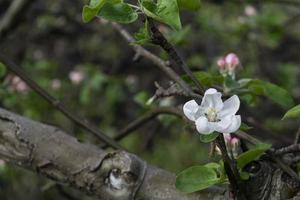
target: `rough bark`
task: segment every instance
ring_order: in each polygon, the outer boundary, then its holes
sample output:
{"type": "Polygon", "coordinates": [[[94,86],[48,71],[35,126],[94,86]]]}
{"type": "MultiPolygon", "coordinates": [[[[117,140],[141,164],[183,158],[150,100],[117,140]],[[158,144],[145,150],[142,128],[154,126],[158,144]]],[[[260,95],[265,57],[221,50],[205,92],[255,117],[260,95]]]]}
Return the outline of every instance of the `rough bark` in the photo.
{"type": "Polygon", "coordinates": [[[171,173],[153,166],[149,165],[144,161],[133,154],[123,151],[106,152],[91,144],[85,144],[78,142],[76,138],[68,135],[58,128],[30,120],[0,108],[0,157],[8,162],[37,172],[61,183],[66,184],[79,189],[102,200],[129,200],[133,199],[142,200],[187,200],[222,199],[226,198],[221,194],[225,191],[214,188],[199,193],[189,194],[185,194],[178,191],[174,188],[175,175],[171,173]]]}

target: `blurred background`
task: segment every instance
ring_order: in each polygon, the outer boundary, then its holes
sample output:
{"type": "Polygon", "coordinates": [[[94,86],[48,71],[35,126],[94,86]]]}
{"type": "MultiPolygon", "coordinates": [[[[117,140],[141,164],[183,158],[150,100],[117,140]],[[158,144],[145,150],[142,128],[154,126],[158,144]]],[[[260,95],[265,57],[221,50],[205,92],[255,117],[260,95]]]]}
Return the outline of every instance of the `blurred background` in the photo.
{"type": "MultiPolygon", "coordinates": [[[[85,25],[81,19],[82,6],[89,1],[69,0],[25,0],[26,4],[8,31],[0,28],[0,51],[25,69],[29,76],[55,97],[63,101],[73,112],[85,117],[111,137],[115,135],[130,122],[152,109],[161,106],[174,106],[180,108],[187,99],[174,97],[164,98],[154,102],[150,105],[145,104],[156,92],[155,81],[166,87],[170,80],[149,61],[143,58],[133,61],[135,53],[130,46],[109,23],[100,23],[96,20],[85,25]]],[[[203,1],[198,12],[181,12],[183,30],[176,32],[163,25],[158,27],[179,50],[191,68],[196,71],[203,70],[218,75],[216,59],[232,51],[238,55],[242,64],[237,73],[238,78],[259,78],[279,85],[287,90],[292,96],[296,103],[300,103],[300,1],[287,1],[275,0],[269,1],[217,0],[203,1]]],[[[121,144],[150,163],[176,173],[192,165],[208,162],[209,145],[201,143],[196,133],[182,119],[168,115],[161,115],[143,126],[122,140],[121,144]]],[[[22,81],[21,79],[1,68],[0,103],[2,107],[30,118],[57,126],[76,137],[81,141],[100,145],[98,139],[78,127],[34,92],[22,81]]],[[[76,199],[87,200],[91,198],[69,188],[55,183],[34,173],[10,165],[0,160],[0,200],[29,200],[76,199]]],[[[299,121],[291,120],[284,121],[280,120],[287,109],[264,98],[258,98],[250,101],[244,100],[240,112],[243,121],[253,128],[247,132],[276,146],[283,146],[292,143],[299,121]]],[[[0,0],[0,22],[3,18],[13,0],[0,0]]],[[[167,55],[160,48],[149,45],[147,48],[164,59],[168,59],[167,55]]],[[[133,34],[143,25],[140,21],[132,25],[123,26],[133,34]]]]}

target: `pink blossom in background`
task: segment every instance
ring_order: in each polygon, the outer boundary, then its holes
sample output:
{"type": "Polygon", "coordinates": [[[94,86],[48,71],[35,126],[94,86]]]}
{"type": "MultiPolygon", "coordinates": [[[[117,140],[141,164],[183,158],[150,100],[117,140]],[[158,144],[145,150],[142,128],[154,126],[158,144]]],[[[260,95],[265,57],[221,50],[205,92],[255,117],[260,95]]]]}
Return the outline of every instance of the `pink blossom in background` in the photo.
{"type": "Polygon", "coordinates": [[[239,63],[239,59],[237,55],[233,53],[228,54],[225,58],[225,61],[229,68],[235,68],[239,63]]]}
{"type": "Polygon", "coordinates": [[[10,84],[12,90],[15,91],[23,93],[23,92],[27,92],[29,89],[29,88],[25,82],[17,76],[8,76],[8,80],[10,84]]]}
{"type": "Polygon", "coordinates": [[[222,57],[217,60],[217,64],[219,68],[220,73],[224,76],[228,75],[235,79],[235,71],[237,67],[240,63],[240,61],[238,57],[235,53],[230,53],[223,57],[222,57]]]}
{"type": "Polygon", "coordinates": [[[257,12],[256,8],[250,5],[247,5],[244,10],[246,16],[251,17],[256,15],[257,13],[257,12]]]}
{"type": "Polygon", "coordinates": [[[84,76],[83,72],[82,72],[78,70],[73,70],[75,71],[71,71],[69,74],[69,79],[70,79],[72,83],[76,85],[81,83],[83,81],[84,77],[84,76]]]}
{"type": "Polygon", "coordinates": [[[53,79],[51,83],[51,88],[55,90],[57,90],[61,88],[61,81],[58,79],[53,79]]]}
{"type": "Polygon", "coordinates": [[[217,65],[219,66],[220,70],[225,70],[225,67],[226,63],[224,58],[222,57],[223,58],[219,58],[217,61],[217,65]]]}

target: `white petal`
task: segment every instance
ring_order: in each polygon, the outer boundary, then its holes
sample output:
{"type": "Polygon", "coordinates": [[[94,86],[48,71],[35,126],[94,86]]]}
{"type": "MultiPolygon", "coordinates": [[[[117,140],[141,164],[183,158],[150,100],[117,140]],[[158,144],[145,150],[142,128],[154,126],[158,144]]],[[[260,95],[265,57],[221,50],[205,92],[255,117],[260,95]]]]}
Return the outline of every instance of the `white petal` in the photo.
{"type": "Polygon", "coordinates": [[[217,93],[217,90],[213,88],[210,88],[206,90],[204,95],[208,94],[212,94],[217,93]]]}
{"type": "Polygon", "coordinates": [[[208,108],[215,108],[217,112],[221,110],[223,107],[223,103],[221,98],[222,94],[214,89],[209,89],[206,91],[201,103],[201,107],[208,108]]]}
{"type": "Polygon", "coordinates": [[[239,115],[234,115],[232,118],[230,126],[225,130],[224,129],[223,133],[232,133],[238,130],[241,125],[241,116],[239,115]]]}
{"type": "Polygon", "coordinates": [[[228,116],[235,115],[238,110],[240,106],[240,101],[237,95],[235,95],[231,97],[224,102],[222,110],[218,113],[218,117],[221,118],[226,117],[224,116],[228,116]]]}
{"type": "Polygon", "coordinates": [[[196,114],[199,108],[199,106],[196,102],[195,100],[191,100],[187,102],[186,102],[183,107],[183,111],[186,116],[189,120],[195,121],[197,118],[196,119],[196,114]]]}
{"type": "Polygon", "coordinates": [[[209,134],[213,132],[214,130],[211,125],[211,123],[209,123],[206,117],[199,117],[196,121],[196,127],[197,131],[201,134],[209,134]]]}
{"type": "Polygon", "coordinates": [[[215,127],[214,129],[219,132],[222,133],[224,133],[224,130],[227,130],[231,124],[232,122],[232,117],[234,116],[227,116],[223,118],[222,117],[221,121],[217,122],[215,122],[215,127]]]}

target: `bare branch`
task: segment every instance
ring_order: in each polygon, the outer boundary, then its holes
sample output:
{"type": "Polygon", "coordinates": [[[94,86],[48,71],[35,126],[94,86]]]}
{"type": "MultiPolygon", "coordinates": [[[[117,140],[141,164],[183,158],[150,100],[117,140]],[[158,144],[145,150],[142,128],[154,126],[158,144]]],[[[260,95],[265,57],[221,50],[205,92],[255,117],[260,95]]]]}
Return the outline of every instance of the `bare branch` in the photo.
{"type": "Polygon", "coordinates": [[[179,117],[183,117],[182,113],[177,109],[176,108],[168,107],[162,107],[154,110],[152,110],[141,116],[132,122],[127,126],[120,131],[118,135],[113,139],[117,141],[118,141],[122,139],[132,132],[159,115],[165,114],[174,115],[179,117]]]}
{"type": "Polygon", "coordinates": [[[15,20],[16,22],[17,17],[20,13],[24,13],[24,10],[26,6],[33,2],[33,0],[13,0],[10,6],[7,10],[5,14],[1,19],[0,24],[0,39],[2,39],[5,34],[13,27],[15,20]]]}
{"type": "Polygon", "coordinates": [[[101,200],[130,200],[134,199],[153,200],[195,200],[218,199],[225,199],[224,192],[226,190],[214,187],[200,193],[188,194],[179,192],[175,187],[175,175],[169,172],[147,164],[135,155],[122,151],[105,152],[93,145],[79,143],[76,139],[60,130],[55,127],[35,122],[0,108],[0,157],[10,163],[35,171],[56,181],[78,189],[101,200]]]}
{"type": "Polygon", "coordinates": [[[61,102],[52,96],[45,90],[43,89],[26,74],[22,69],[2,54],[0,52],[0,60],[10,71],[14,73],[18,76],[33,90],[43,98],[50,104],[58,110],[60,111],[67,117],[81,127],[88,131],[94,135],[99,139],[108,145],[116,149],[125,149],[112,139],[107,136],[95,126],[90,123],[85,119],[78,116],[77,116],[73,113],[61,102]]]}
{"type": "Polygon", "coordinates": [[[111,23],[113,28],[117,30],[123,37],[127,42],[131,44],[131,46],[135,51],[138,55],[140,55],[146,58],[152,62],[161,70],[171,79],[180,85],[184,91],[188,96],[197,96],[198,98],[202,98],[202,96],[198,94],[194,93],[187,83],[183,80],[181,78],[167,63],[167,62],[163,60],[141,46],[136,44],[135,43],[135,39],[131,36],[129,32],[125,30],[122,26],[116,23],[111,23]]]}
{"type": "Polygon", "coordinates": [[[168,41],[160,31],[158,30],[153,21],[151,18],[148,18],[148,19],[152,41],[155,44],[160,46],[167,52],[170,57],[178,66],[182,68],[185,72],[191,79],[199,89],[202,93],[204,93],[204,89],[200,82],[199,81],[195,76],[182,58],[177,51],[174,46],[170,43],[168,41]]]}

